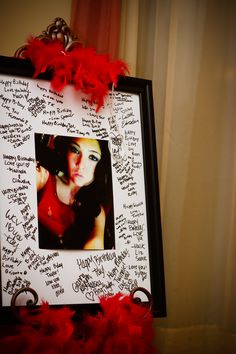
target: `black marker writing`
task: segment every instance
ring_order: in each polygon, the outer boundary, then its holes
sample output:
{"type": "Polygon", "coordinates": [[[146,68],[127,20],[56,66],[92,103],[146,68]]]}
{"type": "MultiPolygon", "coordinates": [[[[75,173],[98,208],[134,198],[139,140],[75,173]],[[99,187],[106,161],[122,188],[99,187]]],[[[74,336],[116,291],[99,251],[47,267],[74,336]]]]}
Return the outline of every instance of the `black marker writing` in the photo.
{"type": "Polygon", "coordinates": [[[31,114],[32,116],[37,117],[40,112],[46,107],[46,103],[44,99],[40,99],[39,97],[34,97],[36,98],[30,98],[28,101],[29,105],[28,110],[31,114]]]}
{"type": "Polygon", "coordinates": [[[13,295],[14,294],[16,290],[21,289],[19,288],[29,287],[31,283],[27,280],[23,278],[20,276],[14,276],[16,277],[12,280],[9,279],[3,287],[3,291],[9,294],[9,295],[13,295]]]}

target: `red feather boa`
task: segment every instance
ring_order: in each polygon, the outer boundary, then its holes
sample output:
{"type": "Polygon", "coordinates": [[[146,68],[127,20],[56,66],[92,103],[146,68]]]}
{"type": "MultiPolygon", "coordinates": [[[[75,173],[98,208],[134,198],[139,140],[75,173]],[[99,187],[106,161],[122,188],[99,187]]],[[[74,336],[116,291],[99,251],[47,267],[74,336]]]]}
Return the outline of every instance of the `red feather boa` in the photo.
{"type": "Polygon", "coordinates": [[[110,61],[107,55],[102,55],[96,54],[95,50],[91,48],[75,47],[70,51],[65,51],[61,42],[57,41],[43,42],[45,41],[35,38],[31,38],[28,43],[26,49],[23,53],[23,57],[31,60],[35,68],[34,78],[47,70],[52,70],[53,76],[51,84],[54,89],[59,92],[68,84],[73,84],[76,90],[80,90],[84,93],[90,96],[90,103],[96,103],[97,107],[96,111],[98,111],[103,104],[109,89],[109,84],[112,84],[116,87],[119,76],[124,76],[129,72],[126,63],[120,60],[110,61]]]}
{"type": "Polygon", "coordinates": [[[152,344],[153,339],[152,316],[149,310],[141,305],[135,304],[128,295],[118,294],[112,297],[102,298],[100,302],[101,306],[101,310],[96,316],[88,315],[80,322],[72,321],[73,312],[69,308],[65,307],[58,309],[52,309],[46,302],[37,310],[29,312],[27,309],[21,310],[20,316],[23,323],[18,329],[18,334],[7,337],[0,341],[2,354],[92,354],[145,354],[156,353],[152,344]]]}

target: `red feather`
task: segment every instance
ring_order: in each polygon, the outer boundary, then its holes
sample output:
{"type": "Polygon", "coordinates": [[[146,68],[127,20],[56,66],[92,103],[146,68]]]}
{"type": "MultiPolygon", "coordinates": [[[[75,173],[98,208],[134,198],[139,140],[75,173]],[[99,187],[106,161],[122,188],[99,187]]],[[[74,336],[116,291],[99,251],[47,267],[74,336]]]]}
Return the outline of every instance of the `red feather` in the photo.
{"type": "Polygon", "coordinates": [[[146,354],[155,353],[154,348],[152,345],[153,337],[152,316],[150,312],[144,307],[133,303],[129,296],[123,296],[122,294],[118,294],[112,297],[105,297],[100,300],[101,304],[102,312],[99,313],[97,317],[91,316],[87,316],[84,322],[88,329],[86,333],[90,333],[86,341],[86,354],[125,354],[146,354]]]}
{"type": "Polygon", "coordinates": [[[77,322],[72,322],[72,317],[74,313],[67,307],[56,309],[50,307],[45,302],[39,309],[29,312],[27,308],[23,308],[20,312],[20,317],[23,323],[18,329],[17,334],[9,336],[0,341],[1,349],[1,354],[111,354],[151,354],[155,353],[153,345],[153,319],[151,313],[146,307],[134,303],[128,295],[118,294],[112,297],[104,297],[100,299],[101,310],[96,316],[92,315],[87,315],[84,319],[77,322]]]}
{"type": "Polygon", "coordinates": [[[3,354],[13,354],[17,353],[32,354],[56,354],[61,353],[66,343],[73,334],[74,328],[71,318],[73,314],[73,312],[67,308],[55,309],[50,308],[47,303],[43,303],[39,310],[36,310],[30,313],[27,308],[22,308],[19,315],[23,323],[23,325],[19,327],[19,333],[14,336],[9,336],[2,340],[2,347],[6,348],[6,352],[2,351],[3,354]]]}
{"type": "Polygon", "coordinates": [[[90,102],[97,105],[96,112],[100,109],[109,90],[109,85],[113,84],[116,88],[119,76],[125,76],[129,71],[126,63],[120,60],[110,61],[108,55],[100,55],[96,53],[94,49],[90,48],[76,47],[70,51],[65,52],[61,42],[57,41],[51,41],[45,42],[36,38],[31,38],[28,42],[27,48],[24,54],[24,58],[29,58],[32,62],[35,68],[34,77],[38,77],[39,73],[43,73],[47,70],[51,70],[53,75],[51,84],[54,89],[59,92],[68,84],[73,84],[76,90],[80,90],[84,93],[90,96],[90,102]]]}

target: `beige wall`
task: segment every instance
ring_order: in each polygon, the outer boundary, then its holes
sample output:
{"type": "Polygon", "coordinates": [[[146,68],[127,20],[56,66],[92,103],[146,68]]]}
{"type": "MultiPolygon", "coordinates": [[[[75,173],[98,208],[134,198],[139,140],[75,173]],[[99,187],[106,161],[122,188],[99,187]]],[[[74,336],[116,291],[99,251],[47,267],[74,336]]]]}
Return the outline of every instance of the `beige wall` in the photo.
{"type": "Polygon", "coordinates": [[[236,260],[236,135],[236,113],[236,0],[123,0],[125,17],[122,29],[122,58],[131,64],[132,74],[152,80],[155,111],[161,200],[167,306],[167,318],[155,319],[156,333],[155,341],[159,354],[236,354],[236,284],[235,280],[236,260]]]}
{"type": "Polygon", "coordinates": [[[62,17],[67,23],[69,25],[71,6],[71,0],[42,0],[38,1],[28,0],[2,0],[0,3],[0,21],[1,25],[0,40],[0,55],[10,56],[14,55],[15,50],[17,49],[26,42],[29,35],[39,35],[47,26],[53,22],[54,18],[58,17],[62,17]]]}

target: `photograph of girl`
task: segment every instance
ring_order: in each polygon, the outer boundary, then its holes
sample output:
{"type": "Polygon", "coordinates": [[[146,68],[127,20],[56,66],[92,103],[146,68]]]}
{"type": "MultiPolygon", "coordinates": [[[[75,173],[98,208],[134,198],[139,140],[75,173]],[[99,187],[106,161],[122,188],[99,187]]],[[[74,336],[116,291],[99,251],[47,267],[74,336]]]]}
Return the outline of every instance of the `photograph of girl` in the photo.
{"type": "Polygon", "coordinates": [[[79,137],[58,136],[45,134],[35,134],[36,172],[37,197],[38,205],[38,222],[39,248],[46,249],[67,249],[98,250],[111,249],[115,248],[114,234],[113,198],[112,187],[111,160],[108,145],[108,141],[79,137]]]}

